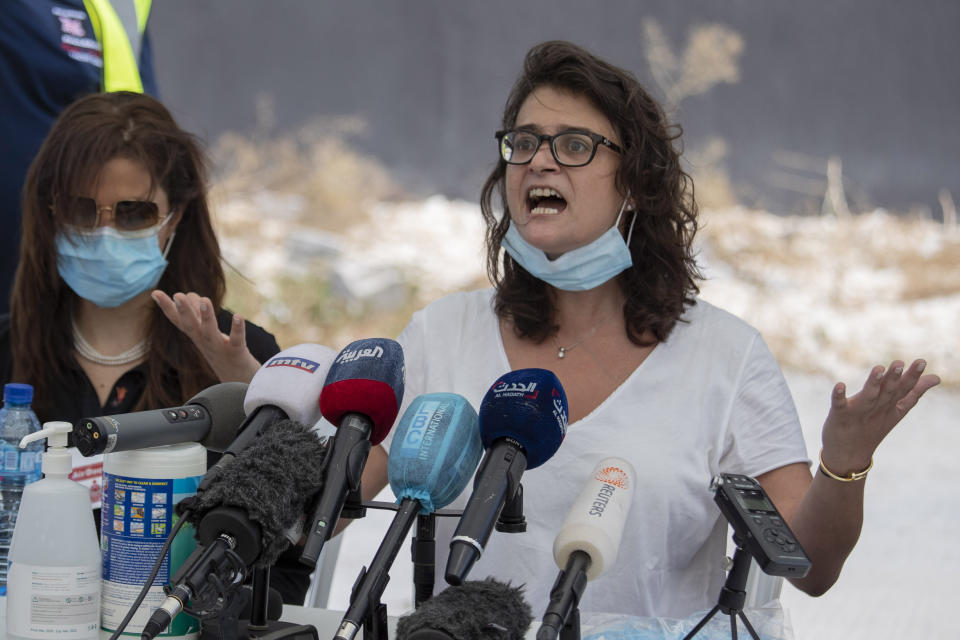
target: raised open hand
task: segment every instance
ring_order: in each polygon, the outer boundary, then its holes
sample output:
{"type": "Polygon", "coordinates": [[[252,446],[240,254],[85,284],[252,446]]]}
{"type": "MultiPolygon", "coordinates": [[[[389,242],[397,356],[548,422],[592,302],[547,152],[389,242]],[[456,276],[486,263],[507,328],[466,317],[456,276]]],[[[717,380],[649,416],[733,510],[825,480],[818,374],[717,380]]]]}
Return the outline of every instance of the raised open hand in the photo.
{"type": "Polygon", "coordinates": [[[915,360],[905,372],[904,363],[900,360],[892,362],[886,370],[881,366],[874,367],[860,391],[850,397],[846,397],[846,387],[842,382],[834,386],[831,401],[831,408],[824,424],[822,435],[824,465],[836,474],[843,475],[864,470],[869,466],[874,452],[884,438],[917,403],[925,392],[941,381],[937,375],[922,375],[927,363],[923,360],[915,360]]]}
{"type": "Polygon", "coordinates": [[[175,293],[172,298],[160,290],[154,290],[151,295],[166,317],[191,340],[204,357],[218,378],[222,382],[234,381],[249,382],[261,365],[246,347],[244,319],[238,313],[233,316],[229,335],[225,335],[219,329],[211,300],[194,293],[175,293]]]}

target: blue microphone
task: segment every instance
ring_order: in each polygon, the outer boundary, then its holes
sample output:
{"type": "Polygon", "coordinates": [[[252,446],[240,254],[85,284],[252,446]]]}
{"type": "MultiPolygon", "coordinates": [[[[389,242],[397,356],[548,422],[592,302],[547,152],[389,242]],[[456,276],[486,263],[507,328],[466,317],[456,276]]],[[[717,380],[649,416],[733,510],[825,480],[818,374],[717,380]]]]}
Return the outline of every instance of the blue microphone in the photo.
{"type": "Polygon", "coordinates": [[[388,460],[388,475],[391,487],[397,497],[398,510],[368,570],[362,570],[351,595],[351,602],[335,638],[349,640],[355,637],[372,603],[378,603],[389,579],[388,572],[405,537],[418,514],[429,514],[447,505],[462,493],[476,469],[482,453],[477,414],[466,399],[459,395],[450,393],[435,393],[417,396],[406,410],[397,425],[388,460]]]}
{"type": "Polygon", "coordinates": [[[473,491],[452,539],[445,574],[446,581],[453,586],[462,584],[473,565],[480,557],[504,506],[514,500],[520,491],[520,479],[524,471],[541,465],[554,455],[565,437],[568,419],[568,407],[565,393],[556,375],[547,370],[532,368],[513,371],[503,376],[494,383],[482,400],[479,413],[480,437],[486,452],[476,478],[473,491]]]}

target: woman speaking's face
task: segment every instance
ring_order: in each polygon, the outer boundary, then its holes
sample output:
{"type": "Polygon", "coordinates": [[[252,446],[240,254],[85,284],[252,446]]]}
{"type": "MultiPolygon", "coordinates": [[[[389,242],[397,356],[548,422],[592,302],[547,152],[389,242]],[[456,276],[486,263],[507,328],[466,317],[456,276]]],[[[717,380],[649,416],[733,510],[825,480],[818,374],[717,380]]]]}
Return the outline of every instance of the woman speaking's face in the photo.
{"type": "MultiPolygon", "coordinates": [[[[552,259],[566,252],[590,243],[613,226],[625,198],[616,189],[615,182],[619,161],[618,153],[603,145],[598,145],[593,159],[585,166],[571,167],[560,164],[553,155],[548,141],[543,141],[529,164],[506,166],[506,197],[512,221],[525,240],[543,251],[552,259]]],[[[602,135],[616,144],[620,142],[607,118],[586,98],[547,86],[542,86],[533,91],[524,102],[518,112],[514,129],[528,131],[541,135],[554,135],[568,130],[587,131],[602,135]]]]}

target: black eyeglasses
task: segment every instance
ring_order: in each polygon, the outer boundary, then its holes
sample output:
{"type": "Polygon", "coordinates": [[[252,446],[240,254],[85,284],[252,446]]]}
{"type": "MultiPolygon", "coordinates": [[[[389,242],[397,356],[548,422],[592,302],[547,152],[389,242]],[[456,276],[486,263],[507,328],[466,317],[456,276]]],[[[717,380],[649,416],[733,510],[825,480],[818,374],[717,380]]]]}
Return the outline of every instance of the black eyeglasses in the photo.
{"type": "Polygon", "coordinates": [[[594,132],[579,130],[562,132],[555,135],[539,135],[527,130],[497,131],[495,136],[498,141],[502,159],[509,164],[521,165],[529,163],[533,160],[543,141],[549,141],[552,154],[555,160],[563,166],[576,167],[587,165],[592,161],[600,144],[620,154],[623,150],[615,143],[603,136],[594,132]]]}
{"type": "Polygon", "coordinates": [[[71,197],[68,201],[66,210],[59,212],[63,222],[69,225],[84,229],[93,229],[99,226],[102,211],[112,211],[113,226],[119,231],[137,231],[149,228],[157,224],[166,216],[161,214],[158,206],[155,202],[142,200],[128,200],[116,202],[111,206],[98,206],[94,198],[84,197],[71,197]]]}

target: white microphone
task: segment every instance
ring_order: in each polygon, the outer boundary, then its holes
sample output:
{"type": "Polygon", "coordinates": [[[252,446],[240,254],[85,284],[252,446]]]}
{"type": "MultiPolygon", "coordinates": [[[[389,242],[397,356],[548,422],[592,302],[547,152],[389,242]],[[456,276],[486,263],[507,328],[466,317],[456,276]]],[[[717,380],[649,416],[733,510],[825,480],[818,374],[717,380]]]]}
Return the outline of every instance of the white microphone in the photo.
{"type": "Polygon", "coordinates": [[[553,550],[555,561],[561,570],[551,591],[550,601],[537,634],[537,640],[554,640],[572,613],[576,609],[588,581],[596,579],[615,561],[632,500],[636,482],[636,473],[629,461],[616,457],[608,457],[598,463],[585,486],[575,501],[554,542],[553,550]]]}
{"type": "Polygon", "coordinates": [[[290,419],[310,427],[320,420],[319,398],[329,369],[337,353],[327,346],[305,343],[285,349],[265,362],[251,380],[243,404],[244,412],[249,417],[258,409],[265,406],[276,406],[290,419]]]}

